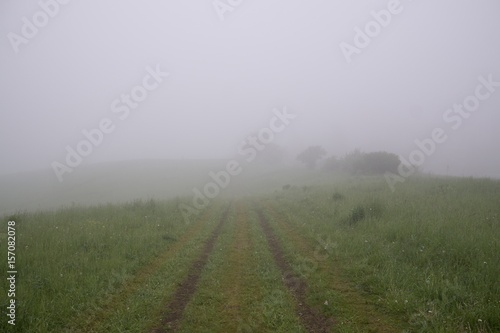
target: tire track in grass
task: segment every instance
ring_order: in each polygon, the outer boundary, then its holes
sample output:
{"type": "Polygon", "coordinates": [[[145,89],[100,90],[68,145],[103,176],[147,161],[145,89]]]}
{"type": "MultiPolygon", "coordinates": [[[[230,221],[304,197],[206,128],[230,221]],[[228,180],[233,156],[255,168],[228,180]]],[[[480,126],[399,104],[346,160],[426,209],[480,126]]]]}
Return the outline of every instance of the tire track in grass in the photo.
{"type": "Polygon", "coordinates": [[[252,271],[248,271],[248,266],[252,265],[249,235],[248,215],[243,201],[236,201],[234,212],[226,223],[218,239],[214,250],[209,261],[205,267],[198,283],[195,295],[184,310],[183,318],[179,324],[179,331],[184,332],[238,332],[238,318],[241,318],[242,314],[248,312],[251,301],[247,299],[249,285],[254,286],[258,281],[247,281],[253,277],[252,271]]]}
{"type": "Polygon", "coordinates": [[[262,229],[259,225],[257,215],[245,199],[237,201],[235,208],[235,212],[227,222],[217,242],[216,247],[200,279],[196,293],[186,308],[179,328],[180,332],[235,332],[244,333],[281,332],[298,332],[297,328],[301,328],[300,332],[306,332],[295,313],[295,301],[282,282],[281,273],[275,263],[262,229]]]}
{"type": "MultiPolygon", "coordinates": [[[[338,260],[333,261],[318,261],[318,268],[323,271],[326,276],[326,280],[330,282],[328,287],[338,293],[344,299],[345,305],[356,317],[358,323],[353,323],[357,328],[364,332],[398,333],[403,331],[404,324],[397,320],[388,316],[377,309],[377,306],[361,295],[351,283],[345,280],[340,266],[338,260]]],[[[301,253],[317,253],[319,244],[316,247],[310,244],[300,232],[289,224],[285,222],[286,218],[272,205],[267,204],[264,206],[276,222],[279,229],[283,231],[288,239],[298,248],[301,253]]],[[[325,245],[321,243],[321,248],[325,245]]]]}
{"type": "Polygon", "coordinates": [[[281,271],[284,284],[287,287],[294,297],[296,301],[296,312],[302,323],[309,333],[329,333],[333,323],[332,319],[324,316],[314,309],[307,305],[306,301],[307,291],[307,286],[305,281],[296,274],[294,272],[291,266],[286,260],[278,238],[276,236],[261,208],[258,208],[257,211],[260,225],[263,230],[276,264],[281,271]]]}
{"type": "Polygon", "coordinates": [[[231,205],[224,211],[219,223],[206,242],[201,254],[190,268],[187,277],[181,283],[173,295],[171,301],[166,305],[164,314],[159,327],[158,327],[151,332],[156,333],[160,333],[173,332],[177,331],[179,323],[182,318],[184,310],[195,292],[197,288],[197,284],[204,268],[208,261],[208,259],[214,248],[217,239],[221,232],[224,225],[228,218],[229,212],[231,205]]]}
{"type": "Polygon", "coordinates": [[[209,219],[214,210],[213,206],[204,212],[197,222],[190,226],[177,242],[168,247],[165,252],[154,258],[151,262],[140,268],[135,276],[121,287],[117,293],[113,294],[101,305],[99,305],[99,310],[93,313],[87,314],[85,318],[77,319],[75,323],[65,329],[65,332],[95,332],[100,323],[102,323],[109,319],[112,315],[125,301],[129,297],[141,287],[164,264],[184,247],[187,243],[198,235],[201,231],[205,222],[209,219]]]}

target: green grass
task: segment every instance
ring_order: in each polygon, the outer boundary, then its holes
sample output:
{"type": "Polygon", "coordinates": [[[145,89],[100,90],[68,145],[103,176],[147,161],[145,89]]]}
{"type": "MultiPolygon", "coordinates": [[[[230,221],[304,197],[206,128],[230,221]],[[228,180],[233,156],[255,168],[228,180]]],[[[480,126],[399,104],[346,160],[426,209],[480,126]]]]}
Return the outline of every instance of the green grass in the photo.
{"type": "MultiPolygon", "coordinates": [[[[332,178],[327,174],[311,174],[294,183],[289,174],[276,180],[273,194],[259,195],[257,199],[270,205],[283,218],[279,222],[268,208],[266,213],[291,265],[309,284],[308,303],[337,320],[336,331],[343,332],[362,332],[364,317],[349,298],[352,293],[346,286],[351,286],[360,299],[377,307],[372,316],[384,315],[398,325],[403,322],[407,332],[500,332],[500,182],[486,179],[413,177],[398,185],[394,194],[381,177],[332,178]],[[312,252],[318,243],[318,236],[329,240],[329,252],[323,261],[316,260],[312,252]],[[333,278],[345,284],[335,290],[333,278]]],[[[78,325],[97,316],[99,323],[93,328],[98,332],[126,332],[143,331],[156,325],[163,309],[220,218],[224,204],[214,202],[196,233],[198,221],[186,225],[178,208],[180,201],[189,203],[190,198],[165,201],[152,200],[84,207],[74,206],[52,211],[21,213],[11,218],[16,221],[17,313],[15,328],[6,321],[7,279],[0,281],[1,332],[76,332],[78,325]],[[144,282],[109,309],[107,317],[99,317],[109,298],[118,295],[149,265],[163,253],[177,245],[177,250],[143,278],[144,282]]],[[[242,332],[279,331],[300,331],[300,323],[294,312],[291,295],[284,286],[254,212],[248,205],[242,212],[232,211],[199,282],[199,288],[187,307],[181,331],[201,331],[209,326],[212,331],[223,331],[230,319],[236,320],[232,327],[242,332]],[[242,218],[247,219],[249,248],[235,254],[236,238],[242,218]],[[231,297],[234,277],[240,278],[240,298],[231,297]],[[228,314],[224,314],[226,302],[238,304],[228,314]],[[241,254],[243,265],[234,266],[241,254]]],[[[6,243],[7,217],[2,219],[0,234],[0,267],[7,267],[6,243]]]]}
{"type": "Polygon", "coordinates": [[[410,326],[411,332],[492,332],[500,330],[500,256],[500,183],[491,180],[420,178],[410,179],[399,187],[395,193],[391,193],[383,179],[377,178],[348,179],[334,187],[317,187],[307,192],[299,190],[279,193],[274,197],[284,209],[295,226],[312,237],[316,234],[329,234],[336,245],[336,254],[342,261],[346,279],[352,279],[365,294],[376,299],[378,303],[395,315],[403,316],[410,326]]]}
{"type": "MultiPolygon", "coordinates": [[[[131,293],[130,296],[113,305],[111,316],[101,323],[96,330],[98,332],[144,332],[149,331],[152,326],[156,326],[162,315],[161,311],[157,310],[162,310],[166,300],[170,298],[175,291],[177,287],[186,276],[189,268],[193,261],[198,257],[204,241],[213,230],[219,219],[222,212],[221,207],[217,206],[213,213],[205,219],[197,223],[202,223],[202,227],[200,233],[189,239],[186,244],[175,253],[164,260],[158,268],[140,284],[138,289],[131,293]]],[[[79,330],[83,333],[86,330],[79,330]]]]}
{"type": "Polygon", "coordinates": [[[296,317],[292,299],[282,282],[279,270],[275,265],[262,231],[259,227],[256,214],[247,214],[249,247],[238,250],[240,239],[235,239],[236,231],[239,223],[246,223],[236,219],[234,211],[230,216],[215,246],[214,251],[200,280],[197,291],[191,302],[186,309],[180,332],[242,332],[246,333],[259,332],[305,332],[296,317]]]}
{"type": "MultiPolygon", "coordinates": [[[[5,320],[0,321],[0,332],[52,332],[61,330],[69,319],[81,312],[97,306],[110,295],[117,291],[123,283],[133,277],[143,265],[151,260],[162,250],[171,245],[189,227],[183,221],[175,201],[163,203],[151,201],[136,201],[121,205],[109,205],[93,207],[74,207],[51,212],[27,213],[15,216],[17,233],[16,264],[18,272],[16,293],[18,304],[16,320],[18,324],[14,327],[8,326],[5,320]]],[[[6,245],[2,237],[0,263],[1,267],[6,267],[6,245]]],[[[1,302],[6,302],[7,281],[2,278],[1,289],[1,302]]],[[[6,304],[2,303],[1,307],[4,318],[6,304]]],[[[2,232],[7,230],[6,223],[2,223],[2,232]]]]}

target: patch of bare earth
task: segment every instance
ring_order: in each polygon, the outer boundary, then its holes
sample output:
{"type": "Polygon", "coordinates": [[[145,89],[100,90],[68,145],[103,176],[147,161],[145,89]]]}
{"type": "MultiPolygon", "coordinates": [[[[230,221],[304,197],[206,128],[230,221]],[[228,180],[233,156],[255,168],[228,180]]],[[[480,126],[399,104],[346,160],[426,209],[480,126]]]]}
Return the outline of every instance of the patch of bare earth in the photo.
{"type": "Polygon", "coordinates": [[[304,327],[311,333],[329,333],[334,323],[333,318],[328,318],[315,309],[309,306],[306,301],[307,295],[307,283],[297,274],[296,274],[290,265],[286,260],[282,249],[280,243],[262,210],[258,209],[258,213],[260,226],[263,230],[274,259],[276,264],[280,269],[285,286],[290,290],[296,301],[296,312],[304,327]]]}
{"type": "Polygon", "coordinates": [[[187,305],[196,291],[198,282],[203,270],[207,263],[208,259],[214,248],[215,243],[221,232],[224,225],[227,220],[229,212],[229,206],[223,214],[219,223],[214,230],[211,235],[207,240],[202,250],[202,253],[189,269],[187,277],[183,280],[175,292],[170,302],[165,306],[165,310],[159,326],[151,332],[155,333],[160,333],[173,332],[177,331],[185,309],[187,305]]]}

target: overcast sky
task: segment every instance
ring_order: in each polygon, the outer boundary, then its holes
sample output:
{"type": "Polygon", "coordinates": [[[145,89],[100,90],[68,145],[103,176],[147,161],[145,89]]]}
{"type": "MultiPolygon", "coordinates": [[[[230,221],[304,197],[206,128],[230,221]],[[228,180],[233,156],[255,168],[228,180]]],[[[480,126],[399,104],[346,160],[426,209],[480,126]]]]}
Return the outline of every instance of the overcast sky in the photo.
{"type": "Polygon", "coordinates": [[[296,117],[286,129],[276,135],[275,141],[294,154],[310,145],[323,145],[330,155],[340,156],[356,148],[366,151],[386,150],[408,158],[417,147],[415,141],[431,138],[434,128],[442,128],[446,142],[436,144],[435,152],[427,156],[422,168],[429,171],[465,174],[500,176],[500,86],[477,87],[487,81],[500,82],[500,2],[496,0],[416,0],[386,1],[286,0],[218,1],[216,9],[212,0],[152,1],[110,0],[106,1],[2,0],[0,4],[0,173],[50,168],[53,161],[64,163],[68,146],[75,148],[85,138],[81,131],[97,128],[103,119],[109,119],[113,128],[84,160],[85,164],[105,161],[150,158],[228,158],[236,154],[239,145],[248,135],[268,126],[275,109],[286,109],[296,117]],[[145,81],[150,89],[144,99],[124,117],[122,97],[145,81]],[[446,111],[477,93],[482,97],[475,111],[462,116],[446,111]],[[146,75],[159,69],[158,80],[146,75]],[[372,36],[360,36],[358,28],[369,32],[372,36]]]}

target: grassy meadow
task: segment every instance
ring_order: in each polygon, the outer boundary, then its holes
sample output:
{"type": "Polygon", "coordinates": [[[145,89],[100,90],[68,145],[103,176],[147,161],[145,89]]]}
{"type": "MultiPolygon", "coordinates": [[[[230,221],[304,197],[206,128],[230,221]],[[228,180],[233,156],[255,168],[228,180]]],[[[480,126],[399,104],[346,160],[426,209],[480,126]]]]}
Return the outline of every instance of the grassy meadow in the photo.
{"type": "MultiPolygon", "coordinates": [[[[330,174],[281,172],[275,172],[251,181],[254,187],[266,183],[265,191],[234,197],[228,188],[225,196],[214,200],[189,223],[184,220],[178,205],[191,203],[191,198],[151,199],[83,206],[74,204],[62,208],[22,212],[2,217],[0,234],[0,267],[7,267],[7,221],[16,220],[16,262],[18,273],[16,283],[16,326],[8,325],[6,313],[8,282],[4,277],[0,284],[1,332],[134,332],[169,331],[170,324],[162,320],[183,281],[195,279],[191,297],[171,330],[181,332],[308,332],[308,326],[298,314],[297,293],[286,282],[279,260],[286,261],[295,277],[306,284],[304,303],[315,313],[332,320],[325,332],[500,332],[500,182],[486,179],[423,177],[411,177],[391,192],[383,177],[335,177],[330,174]],[[208,253],[204,246],[211,234],[215,243],[208,253]],[[270,230],[262,229],[263,218],[269,222],[270,230]],[[280,252],[270,245],[271,240],[276,242],[280,252]]],[[[246,187],[241,179],[234,186],[246,187]]]]}
{"type": "Polygon", "coordinates": [[[334,257],[342,268],[342,274],[367,296],[390,313],[400,316],[408,323],[410,332],[500,332],[500,240],[500,182],[490,180],[418,178],[408,180],[393,193],[389,192],[383,179],[361,179],[349,180],[335,186],[293,188],[278,194],[270,200],[287,218],[293,226],[312,239],[320,235],[329,237],[334,257]]]}

